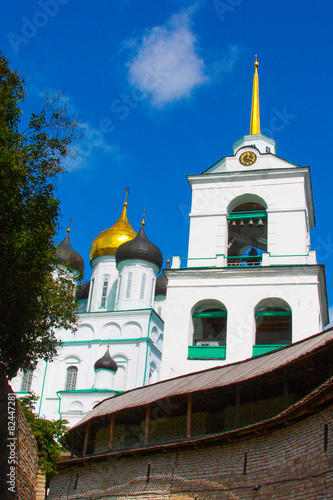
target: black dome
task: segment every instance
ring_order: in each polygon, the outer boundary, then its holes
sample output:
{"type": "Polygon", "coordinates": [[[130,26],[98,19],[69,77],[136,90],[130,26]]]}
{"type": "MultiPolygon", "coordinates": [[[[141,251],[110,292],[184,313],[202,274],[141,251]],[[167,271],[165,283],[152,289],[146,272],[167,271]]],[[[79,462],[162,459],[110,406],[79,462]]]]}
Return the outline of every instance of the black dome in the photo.
{"type": "MultiPolygon", "coordinates": [[[[162,295],[166,296],[168,280],[163,272],[156,280],[155,295],[155,296],[162,295]]],[[[170,262],[169,257],[167,260],[166,269],[170,269],[170,262]]]]}
{"type": "Polygon", "coordinates": [[[85,299],[88,299],[89,292],[90,286],[90,281],[88,282],[81,284],[83,285],[78,286],[76,293],[76,299],[77,301],[85,299]]]}
{"type": "Polygon", "coordinates": [[[116,372],[118,370],[118,366],[116,362],[114,361],[109,352],[108,348],[103,357],[97,360],[94,365],[94,370],[99,369],[109,370],[112,371],[116,372]]]}
{"type": "Polygon", "coordinates": [[[160,295],[164,295],[165,297],[166,293],[167,285],[168,281],[164,273],[163,273],[156,279],[155,296],[160,295]]]}
{"type": "Polygon", "coordinates": [[[118,247],[116,254],[116,263],[118,264],[122,261],[129,259],[138,259],[146,261],[155,264],[160,271],[163,263],[163,257],[161,252],[159,248],[148,239],[144,231],[143,224],[141,229],[137,236],[133,239],[124,243],[118,247]]]}
{"type": "Polygon", "coordinates": [[[70,243],[69,236],[69,230],[68,230],[65,238],[59,245],[56,249],[56,253],[55,254],[59,265],[70,266],[76,269],[81,274],[83,274],[84,268],[84,263],[83,259],[72,247],[70,243]]]}
{"type": "MultiPolygon", "coordinates": [[[[163,272],[156,280],[155,295],[155,296],[162,295],[166,296],[168,280],[163,272]]],[[[170,269],[170,262],[169,257],[167,260],[166,269],[170,269]]]]}

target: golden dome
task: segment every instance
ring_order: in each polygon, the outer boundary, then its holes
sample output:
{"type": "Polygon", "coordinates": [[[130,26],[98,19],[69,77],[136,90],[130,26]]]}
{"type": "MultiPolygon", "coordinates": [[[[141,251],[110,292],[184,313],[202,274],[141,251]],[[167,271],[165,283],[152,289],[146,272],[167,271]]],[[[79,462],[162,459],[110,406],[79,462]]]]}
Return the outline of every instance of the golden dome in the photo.
{"type": "Polygon", "coordinates": [[[90,248],[90,261],[99,256],[104,255],[114,255],[121,244],[134,238],[137,234],[130,225],[127,215],[127,202],[125,201],[123,210],[117,222],[111,227],[101,232],[93,241],[90,248]]]}

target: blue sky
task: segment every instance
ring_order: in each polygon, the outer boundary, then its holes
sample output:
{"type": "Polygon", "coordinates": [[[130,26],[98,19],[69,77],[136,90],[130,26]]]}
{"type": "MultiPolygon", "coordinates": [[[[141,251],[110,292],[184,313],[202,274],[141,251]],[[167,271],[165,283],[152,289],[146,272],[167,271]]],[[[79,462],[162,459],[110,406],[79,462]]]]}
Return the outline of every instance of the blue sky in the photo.
{"type": "Polygon", "coordinates": [[[61,201],[61,216],[58,242],[64,238],[70,216],[72,220],[71,243],[85,259],[86,279],[90,278],[89,247],[96,235],[113,224],[121,212],[126,186],[130,187],[128,214],[134,230],[139,230],[142,213],[146,209],[146,233],[161,249],[166,260],[168,254],[186,256],[189,225],[188,216],[191,194],[185,174],[200,174],[222,157],[232,154],[232,143],[249,132],[254,55],[258,53],[262,132],[276,140],[279,156],[302,166],[311,166],[316,222],[316,228],[312,230],[312,249],[318,250],[318,260],[326,266],[329,305],[333,300],[333,228],[330,206],[333,176],[333,160],[330,150],[333,117],[332,92],[333,3],[329,0],[316,3],[312,1],[222,0],[193,1],[119,0],[13,0],[2,3],[0,49],[13,67],[25,75],[27,93],[24,116],[41,108],[43,94],[65,91],[68,110],[80,115],[79,128],[87,135],[76,146],[77,158],[68,162],[68,173],[59,179],[57,193],[61,201]]]}

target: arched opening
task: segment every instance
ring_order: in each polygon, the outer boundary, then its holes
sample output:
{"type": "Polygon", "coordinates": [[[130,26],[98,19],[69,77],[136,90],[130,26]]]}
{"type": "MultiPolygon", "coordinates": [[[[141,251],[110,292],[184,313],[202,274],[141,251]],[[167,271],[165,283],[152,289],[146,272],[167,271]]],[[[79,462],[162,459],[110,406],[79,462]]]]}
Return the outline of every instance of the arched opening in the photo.
{"type": "Polygon", "coordinates": [[[107,297],[109,281],[109,275],[104,275],[103,280],[102,294],[101,298],[101,302],[100,307],[105,308],[106,306],[107,297]]]}
{"type": "Polygon", "coordinates": [[[246,195],[237,198],[229,205],[228,214],[228,266],[256,266],[261,264],[262,253],[267,252],[267,215],[265,202],[257,196],[251,195],[246,195]]]}
{"type": "Polygon", "coordinates": [[[66,377],[65,390],[74,390],[76,389],[76,385],[78,372],[78,368],[75,366],[69,366],[66,371],[66,377]]]}
{"type": "Polygon", "coordinates": [[[23,371],[23,376],[21,386],[21,391],[24,392],[29,392],[31,389],[33,377],[33,370],[29,369],[23,371]]]}
{"type": "Polygon", "coordinates": [[[149,366],[149,374],[148,385],[151,384],[152,384],[158,381],[158,374],[156,364],[153,362],[151,362],[149,366]]]}
{"type": "Polygon", "coordinates": [[[287,345],[292,344],[292,312],[290,306],[283,299],[275,298],[267,298],[258,303],[255,309],[255,322],[256,326],[255,341],[255,346],[263,349],[257,349],[255,354],[261,354],[270,350],[287,345]]]}
{"type": "Polygon", "coordinates": [[[195,305],[192,311],[193,334],[189,351],[189,357],[198,357],[193,354],[196,354],[200,357],[212,357],[217,358],[225,357],[227,330],[227,311],[225,305],[216,300],[205,300],[195,305]],[[190,356],[190,352],[194,355],[190,356]]]}

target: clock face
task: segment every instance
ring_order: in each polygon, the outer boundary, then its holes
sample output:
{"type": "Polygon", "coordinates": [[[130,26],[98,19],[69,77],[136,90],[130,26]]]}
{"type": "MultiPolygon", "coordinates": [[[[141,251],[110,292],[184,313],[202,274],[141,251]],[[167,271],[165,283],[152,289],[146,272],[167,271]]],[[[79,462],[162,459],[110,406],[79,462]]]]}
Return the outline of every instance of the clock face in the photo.
{"type": "Polygon", "coordinates": [[[242,153],[239,159],[239,160],[242,165],[249,166],[255,163],[257,157],[255,153],[250,151],[249,151],[242,153]]]}

